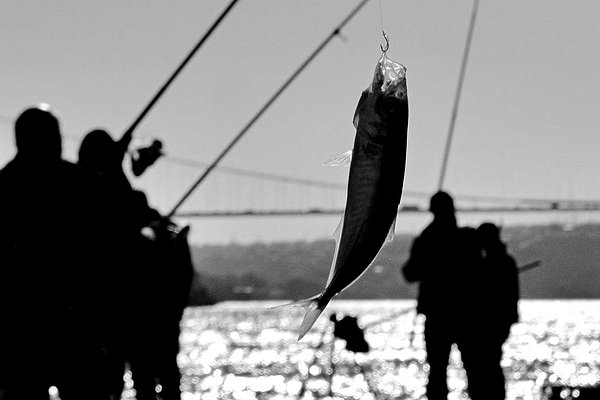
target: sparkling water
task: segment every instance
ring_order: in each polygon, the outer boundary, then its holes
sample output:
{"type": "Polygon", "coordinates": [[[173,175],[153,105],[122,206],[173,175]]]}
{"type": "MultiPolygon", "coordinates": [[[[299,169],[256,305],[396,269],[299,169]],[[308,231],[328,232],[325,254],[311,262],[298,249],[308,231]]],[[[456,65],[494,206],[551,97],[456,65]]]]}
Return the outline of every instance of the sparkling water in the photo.
{"type": "MultiPolygon", "coordinates": [[[[302,310],[292,308],[269,310],[270,306],[283,302],[228,302],[206,307],[188,308],[182,322],[181,349],[178,361],[183,374],[182,385],[184,400],[201,399],[318,399],[333,398],[356,399],[425,399],[425,387],[428,369],[423,339],[423,320],[414,313],[415,301],[397,300],[333,301],[303,341],[297,342],[298,328],[303,315],[302,310]],[[345,342],[333,337],[333,327],[328,318],[330,312],[358,317],[359,325],[365,328],[365,336],[372,349],[368,354],[356,354],[345,350],[345,342]]],[[[600,384],[600,300],[521,300],[520,305],[521,322],[513,326],[510,337],[505,344],[502,363],[507,381],[507,399],[539,400],[543,384],[591,385],[600,384]]],[[[466,399],[466,378],[457,348],[452,350],[447,380],[451,391],[449,399],[466,399]]],[[[134,395],[130,389],[125,397],[134,395]]]]}

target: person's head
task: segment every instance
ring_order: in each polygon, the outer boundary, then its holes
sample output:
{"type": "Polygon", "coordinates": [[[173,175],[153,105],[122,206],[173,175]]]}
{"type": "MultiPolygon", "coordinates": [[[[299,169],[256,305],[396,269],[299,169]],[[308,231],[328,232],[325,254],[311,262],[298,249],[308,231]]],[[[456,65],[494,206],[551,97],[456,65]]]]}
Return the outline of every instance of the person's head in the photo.
{"type": "Polygon", "coordinates": [[[117,157],[117,145],[113,139],[107,131],[100,129],[95,129],[88,133],[81,142],[78,154],[78,163],[85,168],[92,169],[104,173],[108,173],[115,163],[115,157],[117,157]]]}
{"type": "Polygon", "coordinates": [[[489,249],[489,248],[502,243],[501,240],[501,228],[493,223],[489,222],[483,222],[477,229],[477,233],[481,244],[484,249],[489,249]]]}
{"type": "Polygon", "coordinates": [[[453,198],[446,192],[442,191],[439,191],[431,197],[429,211],[433,214],[435,219],[447,219],[454,218],[455,214],[455,210],[453,198]]]}
{"type": "Polygon", "coordinates": [[[29,108],[22,112],[16,120],[14,128],[15,134],[15,141],[18,155],[31,160],[42,161],[60,159],[62,154],[62,141],[60,131],[59,121],[46,104],[41,106],[29,108]]]}

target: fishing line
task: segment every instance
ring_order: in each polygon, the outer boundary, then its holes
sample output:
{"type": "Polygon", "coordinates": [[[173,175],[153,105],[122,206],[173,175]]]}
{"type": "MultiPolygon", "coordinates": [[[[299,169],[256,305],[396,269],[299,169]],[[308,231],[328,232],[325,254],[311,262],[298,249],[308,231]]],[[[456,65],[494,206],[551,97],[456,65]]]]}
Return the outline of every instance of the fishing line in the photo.
{"type": "Polygon", "coordinates": [[[382,4],[381,0],[378,0],[379,7],[380,25],[380,26],[383,33],[385,31],[384,26],[383,17],[382,4]]]}
{"type": "Polygon", "coordinates": [[[380,27],[384,38],[386,43],[386,46],[384,50],[384,47],[380,46],[383,53],[385,53],[389,48],[389,40],[385,32],[383,16],[382,0],[378,0],[379,9],[380,23],[380,27]]]}

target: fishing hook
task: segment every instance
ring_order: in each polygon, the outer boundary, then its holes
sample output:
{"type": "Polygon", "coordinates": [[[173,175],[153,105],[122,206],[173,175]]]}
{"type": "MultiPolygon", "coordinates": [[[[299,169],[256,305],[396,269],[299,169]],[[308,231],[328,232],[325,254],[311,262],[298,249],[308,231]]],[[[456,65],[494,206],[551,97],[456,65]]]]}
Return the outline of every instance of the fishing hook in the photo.
{"type": "Polygon", "coordinates": [[[382,33],[385,40],[385,49],[383,45],[380,45],[380,48],[383,53],[386,53],[389,48],[389,41],[388,37],[385,32],[385,31],[382,30],[382,33]]]}

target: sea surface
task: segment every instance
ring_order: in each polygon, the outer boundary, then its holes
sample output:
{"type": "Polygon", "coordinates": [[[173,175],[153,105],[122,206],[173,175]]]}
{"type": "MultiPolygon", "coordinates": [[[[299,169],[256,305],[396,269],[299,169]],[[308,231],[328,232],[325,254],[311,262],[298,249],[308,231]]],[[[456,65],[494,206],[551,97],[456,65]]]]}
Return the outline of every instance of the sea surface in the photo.
{"type": "MultiPolygon", "coordinates": [[[[183,400],[209,399],[418,399],[425,400],[425,386],[427,375],[423,337],[423,320],[414,313],[414,301],[400,300],[333,301],[313,328],[301,342],[297,341],[297,334],[303,311],[295,308],[268,309],[283,302],[226,302],[211,306],[188,308],[182,321],[181,350],[178,361],[183,374],[183,400]],[[356,354],[345,350],[345,341],[333,338],[333,327],[327,316],[332,313],[357,316],[372,350],[365,354],[356,354]]],[[[600,300],[521,300],[520,305],[521,322],[513,326],[510,337],[505,344],[502,364],[507,380],[507,399],[539,400],[545,383],[576,386],[600,384],[600,300]]],[[[451,391],[450,399],[467,399],[465,375],[458,350],[454,349],[451,355],[448,380],[451,391]]],[[[125,398],[134,398],[130,383],[125,398]]]]}

